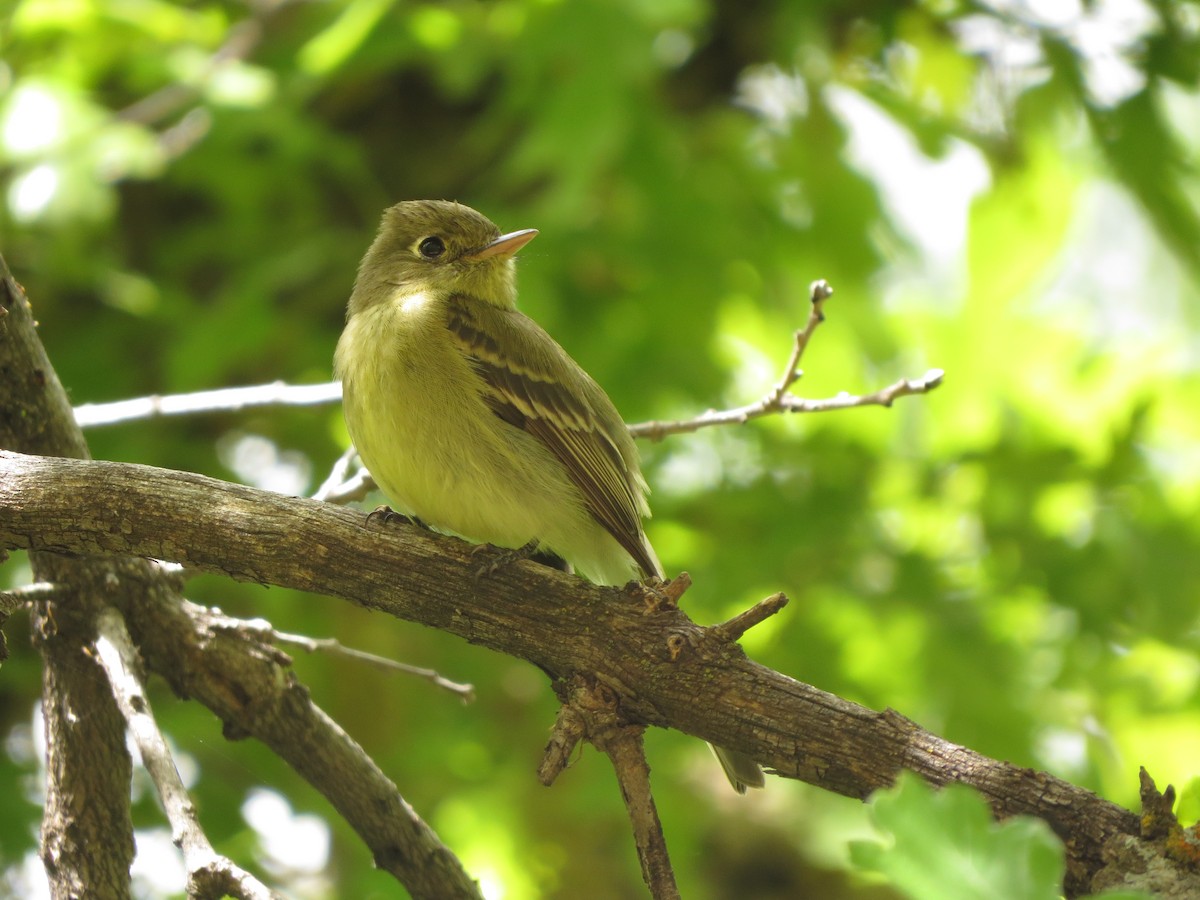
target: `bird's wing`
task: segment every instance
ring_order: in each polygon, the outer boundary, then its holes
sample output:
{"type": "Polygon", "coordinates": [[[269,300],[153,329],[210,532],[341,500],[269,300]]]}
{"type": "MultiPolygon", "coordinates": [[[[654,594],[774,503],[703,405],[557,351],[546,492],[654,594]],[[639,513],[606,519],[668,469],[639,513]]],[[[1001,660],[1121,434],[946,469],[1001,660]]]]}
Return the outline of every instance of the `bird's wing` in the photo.
{"type": "Polygon", "coordinates": [[[594,517],[634,559],[646,575],[661,574],[645,543],[640,519],[647,512],[644,497],[646,487],[636,463],[636,453],[626,427],[606,394],[538,325],[518,312],[487,307],[469,298],[456,296],[449,298],[447,326],[458,347],[479,374],[485,386],[484,399],[499,418],[536,438],[560,461],[594,517]],[[564,380],[552,378],[551,371],[564,369],[575,376],[564,380]]]}

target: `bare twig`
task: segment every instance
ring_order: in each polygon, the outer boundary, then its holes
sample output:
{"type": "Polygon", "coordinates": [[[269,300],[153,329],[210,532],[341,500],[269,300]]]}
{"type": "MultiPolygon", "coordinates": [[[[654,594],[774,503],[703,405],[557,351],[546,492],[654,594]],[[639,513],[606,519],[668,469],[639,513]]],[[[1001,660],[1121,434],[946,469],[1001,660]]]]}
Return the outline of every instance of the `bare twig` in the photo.
{"type": "Polygon", "coordinates": [[[87,404],[74,408],[76,423],[83,428],[115,424],[164,416],[239,411],[247,408],[278,405],[295,406],[321,405],[338,402],[341,397],[341,383],[333,382],[310,385],[291,385],[278,381],[269,384],[221,389],[174,395],[154,395],[109,403],[87,404]]]}
{"type": "MultiPolygon", "coordinates": [[[[336,505],[346,505],[364,499],[373,491],[377,489],[377,485],[369,472],[365,468],[361,468],[346,480],[338,484],[334,484],[327,489],[325,485],[314,495],[314,499],[320,499],[336,505]]],[[[327,483],[333,479],[327,479],[327,483]]]]}
{"type": "Polygon", "coordinates": [[[329,474],[317,491],[312,495],[312,499],[343,505],[363,499],[372,491],[376,489],[376,484],[368,471],[361,465],[353,475],[348,475],[351,465],[358,455],[352,444],[343,453],[333,465],[329,474]]]}
{"type": "Polygon", "coordinates": [[[586,725],[582,716],[569,704],[563,704],[560,709],[549,740],[538,768],[538,779],[545,786],[550,787],[569,763],[571,755],[585,735],[586,725]]]}
{"type": "Polygon", "coordinates": [[[673,872],[662,827],[650,787],[650,769],[646,759],[643,740],[644,726],[625,725],[614,728],[596,743],[610,758],[629,814],[643,876],[654,900],[677,900],[680,896],[673,872]]]}
{"type": "MultiPolygon", "coordinates": [[[[656,441],[673,434],[689,433],[708,427],[737,424],[777,413],[814,413],[874,405],[888,407],[900,397],[929,392],[941,384],[945,373],[939,369],[931,369],[918,379],[903,379],[869,394],[855,395],[843,392],[829,398],[809,399],[796,396],[789,390],[803,375],[800,364],[811,338],[824,319],[824,305],[834,292],[825,280],[817,280],[810,288],[811,308],[805,327],[795,332],[791,353],[781,376],[766,395],[754,403],[726,410],[710,410],[688,420],[647,422],[628,426],[632,436],[656,441]]],[[[175,395],[156,395],[109,403],[81,405],[74,410],[76,421],[83,429],[163,416],[233,412],[252,407],[322,405],[341,401],[341,385],[335,382],[312,385],[290,385],[279,381],[263,385],[220,389],[175,395]]],[[[339,458],[313,498],[343,505],[365,498],[376,486],[368,471],[362,468],[348,476],[355,454],[352,446],[339,458]]]]}
{"type": "Polygon", "coordinates": [[[59,586],[52,582],[41,581],[18,587],[10,591],[0,592],[0,621],[25,604],[39,599],[43,600],[52,598],[59,593],[59,586]]]}
{"type": "Polygon", "coordinates": [[[175,765],[168,745],[155,720],[139,674],[140,664],[123,619],[116,609],[107,606],[97,615],[97,638],[95,644],[97,656],[111,684],[114,696],[157,792],[171,826],[173,842],[182,849],[187,870],[189,896],[220,896],[225,894],[252,900],[277,900],[280,896],[226,858],[216,853],[200,825],[195,808],[175,765]]]}
{"type": "Polygon", "coordinates": [[[767,396],[776,403],[781,402],[789,389],[802,375],[799,365],[810,340],[817,327],[824,322],[824,305],[833,294],[833,289],[824,279],[814,282],[810,287],[810,312],[805,327],[794,334],[793,349],[784,372],[771,393],[767,396]]]}
{"type": "Polygon", "coordinates": [[[298,647],[310,653],[325,652],[346,657],[391,672],[399,672],[421,678],[457,696],[465,703],[473,702],[475,695],[473,684],[457,683],[445,678],[434,670],[410,665],[344,645],[332,638],[319,639],[306,636],[282,632],[272,628],[266,620],[252,620],[241,624],[258,628],[269,640],[298,647]]]}
{"type": "Polygon", "coordinates": [[[356,455],[356,449],[351,445],[342,453],[332,466],[329,474],[316,492],[312,495],[312,499],[328,501],[330,497],[342,484],[346,482],[351,465],[356,455]]]}
{"type": "Polygon", "coordinates": [[[397,672],[418,677],[457,696],[465,703],[473,702],[476,693],[472,684],[454,682],[442,676],[434,670],[410,665],[365,651],[350,647],[333,638],[316,638],[277,630],[264,618],[241,619],[211,610],[206,617],[211,628],[244,639],[251,638],[259,640],[298,647],[309,653],[323,652],[344,657],[393,673],[397,672]]]}
{"type": "MultiPolygon", "coordinates": [[[[6,592],[0,592],[0,629],[4,626],[7,620],[15,610],[37,599],[50,599],[57,595],[59,591],[58,585],[52,582],[37,582],[6,592]]],[[[5,635],[0,631],[0,664],[8,659],[8,649],[5,635]]]]}
{"type": "Polygon", "coordinates": [[[669,435],[694,432],[707,427],[740,424],[765,416],[780,413],[813,413],[873,405],[889,406],[899,397],[931,391],[942,383],[944,373],[939,369],[931,369],[918,379],[904,379],[870,394],[854,395],[843,392],[831,398],[813,399],[800,398],[790,393],[790,388],[804,375],[799,366],[813,333],[824,320],[824,305],[834,292],[827,282],[820,280],[811,285],[811,308],[805,327],[794,334],[792,351],[781,376],[768,393],[755,403],[727,410],[710,410],[691,419],[674,421],[654,421],[628,426],[634,437],[658,441],[669,435]]]}
{"type": "Polygon", "coordinates": [[[736,641],[748,630],[781,610],[788,602],[787,596],[780,591],[764,599],[749,609],[710,629],[712,635],[726,641],[736,641]]]}
{"type": "Polygon", "coordinates": [[[645,755],[643,742],[644,726],[627,724],[619,718],[617,696],[607,687],[599,683],[584,683],[581,679],[576,681],[568,702],[563,708],[570,708],[582,723],[589,741],[608,756],[614,768],[623,799],[629,815],[643,877],[654,900],[679,900],[680,896],[671,864],[662,827],[650,787],[650,769],[645,755]]]}

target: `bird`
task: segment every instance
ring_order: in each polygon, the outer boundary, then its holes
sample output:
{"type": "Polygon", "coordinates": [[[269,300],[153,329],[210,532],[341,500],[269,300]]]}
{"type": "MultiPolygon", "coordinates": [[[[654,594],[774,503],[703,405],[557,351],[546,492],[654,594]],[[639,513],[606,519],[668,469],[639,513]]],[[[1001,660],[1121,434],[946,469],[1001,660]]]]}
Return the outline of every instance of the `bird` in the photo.
{"type": "MultiPolygon", "coordinates": [[[[407,200],[389,207],[359,267],[334,359],[348,431],[360,458],[395,510],[436,530],[499,548],[534,548],[560,558],[593,583],[612,586],[663,575],[663,569],[644,531],[648,491],[632,436],[609,396],[544,329],[518,309],[514,255],[539,234],[535,228],[504,233],[482,213],[452,200],[407,200]]],[[[713,747],[731,783],[738,792],[764,784],[761,768],[746,755],[713,747]]]]}

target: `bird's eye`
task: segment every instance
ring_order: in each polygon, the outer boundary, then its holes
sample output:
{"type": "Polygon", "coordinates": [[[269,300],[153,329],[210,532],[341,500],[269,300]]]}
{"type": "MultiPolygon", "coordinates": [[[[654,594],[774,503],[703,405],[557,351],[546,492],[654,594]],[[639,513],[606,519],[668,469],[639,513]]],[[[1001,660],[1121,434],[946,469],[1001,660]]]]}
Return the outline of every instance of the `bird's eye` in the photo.
{"type": "Polygon", "coordinates": [[[418,246],[418,252],[426,259],[432,260],[437,258],[445,252],[445,245],[441,238],[433,235],[422,240],[418,246]]]}

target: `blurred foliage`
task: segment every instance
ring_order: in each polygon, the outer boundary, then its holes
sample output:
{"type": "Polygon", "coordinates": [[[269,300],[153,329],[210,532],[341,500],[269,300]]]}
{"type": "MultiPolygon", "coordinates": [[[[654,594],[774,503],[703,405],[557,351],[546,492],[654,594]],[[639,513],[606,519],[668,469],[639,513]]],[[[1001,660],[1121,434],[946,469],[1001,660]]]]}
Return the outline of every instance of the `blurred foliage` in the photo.
{"type": "MultiPolygon", "coordinates": [[[[949,373],[938,392],[881,409],[779,419],[672,439],[643,448],[656,512],[649,531],[668,570],[691,571],[690,614],[712,623],[781,588],[795,602],[743,641],[762,663],[873,707],[893,706],[943,736],[993,756],[1049,770],[1129,806],[1136,802],[1138,764],[1184,788],[1183,805],[1195,811],[1200,739],[1200,297],[1200,103],[1200,4],[1170,0],[845,2],[695,0],[197,1],[21,0],[0,17],[0,249],[29,292],[57,372],[77,403],[269,381],[324,381],[356,265],[385,206],[405,197],[450,197],[474,205],[507,229],[538,226],[542,236],[521,256],[521,303],[599,380],[632,422],[756,400],[779,374],[814,278],[829,278],[837,292],[806,358],[805,395],[863,392],[937,365],[949,373]]],[[[359,740],[496,897],[632,897],[642,892],[622,805],[605,761],[590,751],[548,792],[532,776],[555,706],[542,676],[527,666],[336,602],[204,578],[190,584],[194,599],[423,665],[479,686],[474,706],[337,658],[297,659],[312,694],[359,740]]],[[[685,897],[897,897],[857,869],[848,844],[871,833],[864,805],[782,781],[749,798],[732,797],[699,741],[660,732],[647,738],[662,811],[685,897]]],[[[258,745],[225,742],[212,715],[157,688],[157,711],[182,757],[210,837],[295,896],[395,897],[397,890],[317,795],[258,745]]],[[[336,408],[259,411],[127,424],[89,433],[95,456],[193,470],[299,493],[316,486],[347,440],[336,408]]],[[[38,671],[16,617],[7,628],[14,655],[0,674],[0,779],[13,799],[0,819],[1,892],[27,888],[39,811],[38,671]]],[[[138,872],[144,896],[170,893],[169,852],[146,849],[138,872]]],[[[161,847],[163,823],[147,785],[138,784],[136,810],[143,848],[161,847]]],[[[953,861],[952,823],[928,832],[925,853],[953,861]]],[[[890,825],[906,841],[942,812],[890,825]]],[[[2,570],[7,584],[29,577],[16,556],[2,570]]]]}
{"type": "Polygon", "coordinates": [[[970,788],[955,783],[937,792],[919,777],[906,771],[891,790],[879,792],[870,801],[873,823],[889,842],[865,841],[852,844],[852,859],[865,870],[883,873],[912,900],[957,900],[966,896],[979,900],[1002,900],[1019,897],[1029,900],[1058,900],[1062,895],[1063,864],[1060,843],[1044,821],[1020,816],[997,824],[984,800],[970,788]]]}

